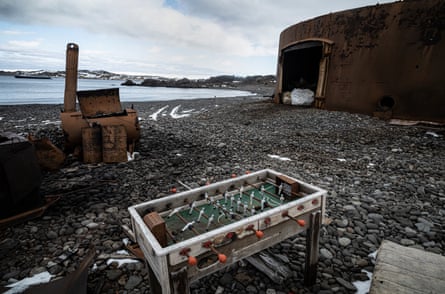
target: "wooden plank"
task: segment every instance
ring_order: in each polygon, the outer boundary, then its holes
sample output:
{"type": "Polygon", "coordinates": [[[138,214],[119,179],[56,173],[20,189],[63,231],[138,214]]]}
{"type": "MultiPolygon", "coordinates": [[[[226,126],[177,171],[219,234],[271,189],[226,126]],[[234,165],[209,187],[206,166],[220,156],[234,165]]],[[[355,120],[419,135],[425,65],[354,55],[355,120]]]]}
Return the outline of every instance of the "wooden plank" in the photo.
{"type": "Polygon", "coordinates": [[[369,294],[375,294],[398,293],[402,294],[407,293],[444,293],[445,287],[445,257],[440,255],[418,249],[406,247],[384,240],[378,252],[371,288],[369,294]]]}

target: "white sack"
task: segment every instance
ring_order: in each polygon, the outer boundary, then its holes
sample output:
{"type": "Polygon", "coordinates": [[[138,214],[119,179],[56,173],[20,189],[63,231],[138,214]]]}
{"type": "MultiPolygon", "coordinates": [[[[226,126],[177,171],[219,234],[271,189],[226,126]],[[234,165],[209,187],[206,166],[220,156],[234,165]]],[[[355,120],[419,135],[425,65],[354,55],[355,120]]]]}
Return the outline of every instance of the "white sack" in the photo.
{"type": "Polygon", "coordinates": [[[309,89],[293,89],[291,93],[291,104],[294,105],[305,106],[309,106],[313,103],[314,99],[314,92],[309,89]]]}

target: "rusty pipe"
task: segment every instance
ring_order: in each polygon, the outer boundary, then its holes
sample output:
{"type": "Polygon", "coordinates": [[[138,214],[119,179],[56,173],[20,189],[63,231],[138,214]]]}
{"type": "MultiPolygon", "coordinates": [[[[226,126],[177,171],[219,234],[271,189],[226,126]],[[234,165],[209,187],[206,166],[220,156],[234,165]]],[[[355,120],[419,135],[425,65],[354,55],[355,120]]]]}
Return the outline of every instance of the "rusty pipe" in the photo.
{"type": "Polygon", "coordinates": [[[64,104],[64,112],[76,112],[76,96],[77,86],[78,64],[78,58],[79,48],[77,44],[73,43],[68,43],[66,53],[66,68],[65,81],[64,104]]]}

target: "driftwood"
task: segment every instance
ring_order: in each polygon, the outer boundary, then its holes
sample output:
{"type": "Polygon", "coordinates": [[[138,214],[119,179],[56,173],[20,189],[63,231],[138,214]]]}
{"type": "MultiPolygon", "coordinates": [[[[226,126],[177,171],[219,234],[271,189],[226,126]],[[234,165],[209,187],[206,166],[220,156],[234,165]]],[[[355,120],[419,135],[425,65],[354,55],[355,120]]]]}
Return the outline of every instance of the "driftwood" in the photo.
{"type": "Polygon", "coordinates": [[[262,252],[246,258],[248,262],[262,272],[274,282],[281,285],[284,281],[292,275],[292,272],[287,265],[283,264],[281,261],[277,260],[282,258],[275,258],[272,254],[265,252],[267,251],[262,251],[262,252]]]}

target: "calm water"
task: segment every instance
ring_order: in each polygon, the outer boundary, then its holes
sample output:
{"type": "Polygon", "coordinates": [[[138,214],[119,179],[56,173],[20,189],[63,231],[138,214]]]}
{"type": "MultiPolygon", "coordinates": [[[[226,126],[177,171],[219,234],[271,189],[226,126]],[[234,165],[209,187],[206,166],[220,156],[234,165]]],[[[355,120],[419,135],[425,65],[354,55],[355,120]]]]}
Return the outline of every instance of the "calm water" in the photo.
{"type": "MultiPolygon", "coordinates": [[[[125,102],[164,101],[168,100],[185,99],[233,97],[238,96],[248,96],[253,94],[245,91],[212,89],[188,89],[153,87],[134,87],[121,86],[122,81],[116,80],[94,80],[78,79],[78,90],[89,90],[120,87],[120,101],[125,102]]],[[[54,78],[49,80],[29,79],[18,79],[12,76],[0,76],[0,105],[25,104],[62,104],[64,93],[64,78],[54,78]]]]}

